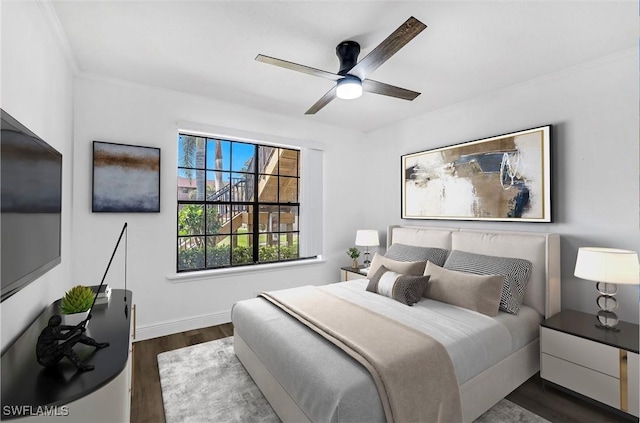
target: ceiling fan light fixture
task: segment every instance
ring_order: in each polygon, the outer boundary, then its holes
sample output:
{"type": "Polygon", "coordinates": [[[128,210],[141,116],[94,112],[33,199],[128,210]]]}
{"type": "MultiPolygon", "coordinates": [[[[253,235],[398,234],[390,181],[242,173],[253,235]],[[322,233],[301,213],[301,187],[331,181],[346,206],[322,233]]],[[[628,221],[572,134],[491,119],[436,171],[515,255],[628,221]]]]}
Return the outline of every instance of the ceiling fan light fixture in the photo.
{"type": "Polygon", "coordinates": [[[341,99],[347,99],[347,100],[359,98],[362,94],[362,83],[360,79],[354,76],[348,75],[341,79],[337,82],[336,91],[336,96],[341,99]]]}

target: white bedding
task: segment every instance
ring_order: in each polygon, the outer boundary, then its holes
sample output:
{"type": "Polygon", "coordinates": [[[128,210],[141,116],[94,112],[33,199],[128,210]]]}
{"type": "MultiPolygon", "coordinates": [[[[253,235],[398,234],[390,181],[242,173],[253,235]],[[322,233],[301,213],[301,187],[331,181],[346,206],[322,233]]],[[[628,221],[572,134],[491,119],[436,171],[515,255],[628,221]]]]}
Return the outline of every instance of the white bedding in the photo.
{"type": "MultiPolygon", "coordinates": [[[[543,313],[547,318],[560,311],[560,240],[558,235],[530,232],[493,231],[403,226],[388,226],[387,247],[395,242],[409,245],[455,249],[472,253],[526,259],[534,265],[518,317],[501,312],[494,318],[424,298],[412,308],[375,293],[365,293],[366,280],[327,285],[324,289],[355,302],[371,303],[374,310],[425,332],[442,343],[450,354],[457,373],[465,422],[471,422],[539,370],[539,326],[543,313]],[[426,321],[440,322],[441,326],[429,330],[421,324],[426,321]],[[489,327],[488,334],[480,335],[471,328],[479,326],[489,327]],[[462,341],[468,335],[471,339],[462,341]]],[[[238,302],[232,312],[238,356],[248,369],[278,414],[286,421],[367,422],[385,421],[377,390],[370,374],[342,351],[264,299],[256,298],[238,302]]]]}
{"type": "Polygon", "coordinates": [[[357,304],[364,306],[392,319],[430,335],[444,345],[450,355],[460,385],[535,339],[539,337],[539,324],[543,320],[541,315],[532,308],[525,306],[517,316],[502,312],[492,318],[477,312],[425,298],[410,307],[392,299],[366,291],[367,278],[341,283],[326,285],[320,288],[357,304]]]}
{"type": "MultiPolygon", "coordinates": [[[[367,421],[384,422],[384,414],[374,381],[364,368],[338,348],[262,298],[256,298],[235,303],[232,313],[236,334],[244,338],[249,347],[307,417],[310,421],[345,422],[367,421]]],[[[533,308],[523,307],[517,317],[503,312],[493,318],[476,312],[425,298],[410,307],[387,297],[366,291],[367,278],[347,282],[324,285],[319,288],[366,307],[430,335],[444,345],[451,357],[459,385],[463,384],[529,342],[538,338],[538,325],[542,318],[533,308]]]]}

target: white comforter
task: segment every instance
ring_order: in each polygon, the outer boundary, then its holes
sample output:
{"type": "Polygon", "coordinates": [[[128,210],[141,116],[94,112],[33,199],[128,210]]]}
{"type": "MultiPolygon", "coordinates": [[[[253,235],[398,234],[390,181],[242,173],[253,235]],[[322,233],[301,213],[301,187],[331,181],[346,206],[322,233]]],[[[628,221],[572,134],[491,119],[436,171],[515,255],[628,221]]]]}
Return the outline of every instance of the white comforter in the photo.
{"type": "MultiPolygon", "coordinates": [[[[384,414],[374,381],[366,370],[342,351],[264,299],[257,298],[238,302],[231,311],[236,335],[240,335],[261,361],[311,421],[336,422],[384,422],[384,414]]],[[[424,298],[411,308],[390,298],[366,291],[367,279],[321,286],[321,288],[355,303],[360,304],[426,333],[444,345],[450,355],[460,385],[538,337],[540,315],[531,308],[523,307],[517,317],[502,312],[493,318],[465,309],[424,298]]]]}
{"type": "Polygon", "coordinates": [[[538,337],[539,324],[542,318],[534,309],[524,306],[517,316],[501,312],[494,318],[469,310],[425,298],[410,307],[389,298],[366,291],[367,279],[362,279],[337,284],[325,285],[320,288],[353,302],[374,310],[385,316],[401,322],[433,337],[446,347],[453,363],[459,384],[462,384],[538,337]]]}

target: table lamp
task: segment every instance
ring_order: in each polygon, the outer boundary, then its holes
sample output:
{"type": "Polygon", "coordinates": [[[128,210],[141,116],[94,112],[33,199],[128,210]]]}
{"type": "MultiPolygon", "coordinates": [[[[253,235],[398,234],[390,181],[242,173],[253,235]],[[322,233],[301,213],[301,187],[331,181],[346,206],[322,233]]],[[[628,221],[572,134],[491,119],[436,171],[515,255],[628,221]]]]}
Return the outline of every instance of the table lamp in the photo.
{"type": "Polygon", "coordinates": [[[638,254],[633,251],[608,248],[582,247],[578,251],[574,275],[579,278],[596,282],[596,288],[600,294],[596,301],[600,309],[597,314],[598,323],[596,327],[608,330],[619,331],[616,327],[619,320],[614,311],[618,308],[618,303],[615,297],[618,284],[640,285],[638,254]]]}
{"type": "Polygon", "coordinates": [[[379,244],[378,232],[375,230],[357,230],[356,236],[355,245],[365,247],[364,260],[364,264],[365,268],[369,267],[371,263],[369,257],[370,253],[369,251],[369,247],[378,246],[379,244]]]}

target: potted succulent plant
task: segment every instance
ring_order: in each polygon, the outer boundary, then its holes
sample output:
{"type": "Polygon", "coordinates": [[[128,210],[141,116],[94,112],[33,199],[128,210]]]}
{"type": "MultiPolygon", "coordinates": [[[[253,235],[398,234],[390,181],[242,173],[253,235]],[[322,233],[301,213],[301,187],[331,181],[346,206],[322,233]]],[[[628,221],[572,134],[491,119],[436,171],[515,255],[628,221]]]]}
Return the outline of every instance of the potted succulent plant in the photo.
{"type": "Polygon", "coordinates": [[[360,256],[360,252],[356,247],[352,247],[348,249],[347,253],[352,260],[352,266],[353,268],[357,268],[359,267],[358,262],[358,257],[360,256]]]}
{"type": "Polygon", "coordinates": [[[93,290],[87,286],[77,285],[66,292],[60,303],[60,309],[62,316],[63,324],[74,326],[86,319],[90,308],[93,302],[94,294],[93,290]]]}

